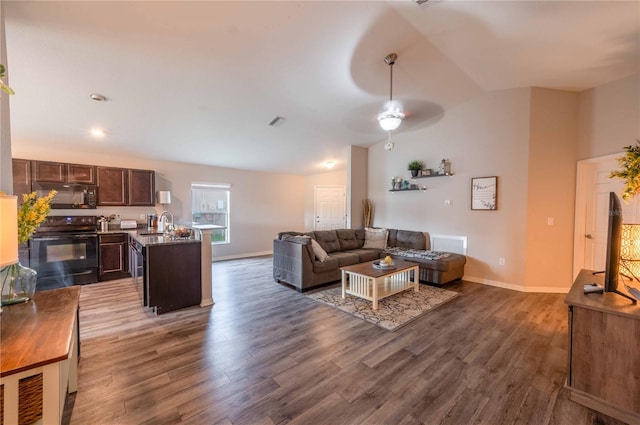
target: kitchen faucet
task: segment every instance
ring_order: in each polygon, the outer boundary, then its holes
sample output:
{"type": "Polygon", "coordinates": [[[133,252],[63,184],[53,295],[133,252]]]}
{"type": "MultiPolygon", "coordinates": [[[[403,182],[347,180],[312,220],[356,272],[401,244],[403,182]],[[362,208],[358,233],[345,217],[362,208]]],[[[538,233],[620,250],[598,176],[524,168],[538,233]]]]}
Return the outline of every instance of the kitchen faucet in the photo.
{"type": "Polygon", "coordinates": [[[174,221],[173,215],[170,211],[164,210],[160,215],[158,223],[158,232],[164,233],[165,231],[169,231],[173,230],[173,219],[174,221]],[[171,222],[167,223],[168,220],[167,215],[171,216],[170,217],[170,221],[171,222]]]}

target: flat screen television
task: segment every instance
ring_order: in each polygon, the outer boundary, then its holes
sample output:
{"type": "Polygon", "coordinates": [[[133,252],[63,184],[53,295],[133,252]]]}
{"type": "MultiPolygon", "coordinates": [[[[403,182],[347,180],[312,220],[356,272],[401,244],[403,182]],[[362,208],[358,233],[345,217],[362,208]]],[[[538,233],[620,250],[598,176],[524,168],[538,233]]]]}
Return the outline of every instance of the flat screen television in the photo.
{"type": "Polygon", "coordinates": [[[628,295],[619,291],[618,286],[620,275],[621,240],[622,234],[622,207],[619,198],[614,192],[610,192],[609,197],[608,224],[605,271],[604,286],[604,292],[613,292],[631,300],[633,303],[637,303],[635,299],[628,295]]]}
{"type": "Polygon", "coordinates": [[[621,246],[622,222],[622,209],[620,201],[618,197],[614,192],[609,192],[608,227],[606,253],[604,288],[604,292],[617,292],[619,276],[619,269],[621,246]]]}

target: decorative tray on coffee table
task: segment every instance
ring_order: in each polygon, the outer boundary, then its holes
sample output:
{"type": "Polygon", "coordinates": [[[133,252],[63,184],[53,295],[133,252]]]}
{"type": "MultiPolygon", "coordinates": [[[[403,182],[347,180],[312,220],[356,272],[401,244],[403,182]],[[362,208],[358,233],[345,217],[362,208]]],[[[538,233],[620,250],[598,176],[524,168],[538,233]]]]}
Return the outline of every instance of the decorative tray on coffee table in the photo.
{"type": "Polygon", "coordinates": [[[382,264],[380,260],[376,260],[374,261],[373,261],[372,265],[374,269],[385,270],[392,270],[396,268],[396,264],[393,260],[390,265],[383,263],[382,264]]]}

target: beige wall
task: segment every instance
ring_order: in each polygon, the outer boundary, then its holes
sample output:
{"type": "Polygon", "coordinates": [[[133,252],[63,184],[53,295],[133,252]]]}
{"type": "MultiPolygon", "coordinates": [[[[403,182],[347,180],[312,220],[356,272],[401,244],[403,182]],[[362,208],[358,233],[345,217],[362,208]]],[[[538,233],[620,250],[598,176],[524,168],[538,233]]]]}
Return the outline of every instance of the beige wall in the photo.
{"type": "Polygon", "coordinates": [[[349,159],[348,175],[347,179],[348,183],[347,192],[348,208],[347,217],[348,228],[360,228],[364,227],[364,222],[362,201],[368,197],[367,192],[368,186],[367,182],[368,170],[368,148],[355,146],[350,146],[348,157],[349,159]]]}
{"type": "MultiPolygon", "coordinates": [[[[11,146],[9,114],[9,96],[2,92],[0,103],[0,191],[10,194],[13,193],[12,186],[11,146]]],[[[8,67],[6,47],[5,29],[3,8],[4,4],[0,0],[0,63],[8,67]]],[[[5,78],[5,83],[8,83],[8,77],[9,71],[7,68],[7,78],[5,78]]]]}
{"type": "MultiPolygon", "coordinates": [[[[233,169],[129,157],[112,156],[108,158],[97,156],[88,149],[82,152],[66,152],[31,150],[28,145],[14,142],[14,157],[123,167],[130,168],[152,169],[156,170],[156,190],[172,190],[172,203],[166,208],[174,214],[176,222],[186,224],[190,223],[190,188],[192,182],[227,183],[231,185],[231,244],[214,245],[213,254],[215,259],[272,253],[272,242],[275,235],[285,229],[300,229],[304,227],[305,203],[300,201],[305,197],[305,177],[283,174],[245,171],[233,169]]],[[[88,210],[86,214],[121,214],[123,218],[140,219],[140,214],[154,212],[154,208],[134,207],[113,208],[88,210]]],[[[56,210],[57,213],[77,213],[77,211],[56,210]]],[[[162,206],[158,205],[156,211],[160,211],[162,206]]]]}
{"type": "Polygon", "coordinates": [[[620,153],[625,146],[634,144],[636,139],[640,138],[640,73],[582,92],[579,101],[579,135],[578,160],[620,153]]]}
{"type": "Polygon", "coordinates": [[[573,240],[576,166],[576,157],[578,141],[578,93],[550,89],[532,88],[531,100],[527,200],[527,224],[525,284],[528,290],[541,291],[559,289],[568,289],[572,281],[573,240]]]}
{"type": "Polygon", "coordinates": [[[384,140],[369,149],[369,196],[378,205],[374,221],[375,226],[425,231],[435,234],[463,236],[468,238],[468,261],[465,271],[465,278],[473,281],[520,289],[525,287],[526,256],[524,247],[527,229],[527,206],[529,123],[531,91],[528,87],[487,93],[448,110],[439,121],[425,128],[393,135],[394,149],[388,152],[383,149],[384,140]],[[427,168],[436,168],[443,157],[451,160],[453,176],[422,179],[415,180],[418,184],[427,186],[427,190],[398,193],[389,192],[392,176],[410,177],[407,166],[414,159],[425,161],[427,168]],[[498,211],[470,211],[470,191],[471,177],[498,176],[498,211]],[[505,258],[505,265],[499,265],[499,258],[505,258]],[[446,199],[452,201],[450,206],[443,205],[446,199]]]}

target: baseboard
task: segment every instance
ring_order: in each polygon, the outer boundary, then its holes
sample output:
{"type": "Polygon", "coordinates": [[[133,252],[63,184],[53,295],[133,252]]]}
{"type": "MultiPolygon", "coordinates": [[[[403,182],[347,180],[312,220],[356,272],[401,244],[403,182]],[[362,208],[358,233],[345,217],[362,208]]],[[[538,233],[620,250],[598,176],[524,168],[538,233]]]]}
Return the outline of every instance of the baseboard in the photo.
{"type": "Polygon", "coordinates": [[[202,299],[200,305],[200,307],[205,307],[210,306],[214,304],[214,302],[213,298],[208,298],[206,299],[202,299]]]}
{"type": "Polygon", "coordinates": [[[482,278],[470,276],[465,276],[461,279],[466,281],[507,289],[528,293],[568,293],[569,287],[565,288],[549,287],[532,287],[520,285],[516,285],[508,283],[482,278]]]}
{"type": "Polygon", "coordinates": [[[239,254],[235,255],[223,256],[218,256],[212,257],[212,262],[236,259],[255,257],[261,256],[272,255],[274,251],[262,251],[264,252],[259,252],[239,254]]]}

